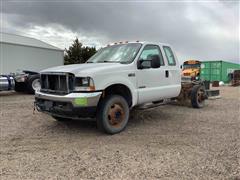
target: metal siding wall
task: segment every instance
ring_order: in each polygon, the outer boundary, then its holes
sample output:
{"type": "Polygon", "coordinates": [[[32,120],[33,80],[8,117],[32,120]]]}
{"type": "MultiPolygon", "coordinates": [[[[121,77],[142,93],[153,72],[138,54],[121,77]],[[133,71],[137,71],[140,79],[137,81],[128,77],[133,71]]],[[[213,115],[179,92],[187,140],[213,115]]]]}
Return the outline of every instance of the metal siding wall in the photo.
{"type": "Polygon", "coordinates": [[[205,62],[201,62],[204,66],[205,67],[201,69],[201,79],[205,80],[214,81],[219,81],[221,78],[221,61],[216,61],[210,62],[212,61],[209,61],[205,62]]]}
{"type": "Polygon", "coordinates": [[[205,66],[202,70],[201,68],[201,79],[205,80],[216,81],[224,81],[225,83],[229,81],[228,74],[230,72],[236,69],[240,69],[240,64],[236,64],[228,62],[222,61],[202,61],[204,62],[200,62],[205,66]]]}
{"type": "Polygon", "coordinates": [[[55,66],[63,65],[63,53],[62,51],[58,51],[40,48],[30,47],[26,46],[16,45],[1,43],[1,47],[0,66],[1,64],[0,70],[0,74],[4,74],[15,73],[18,71],[25,70],[30,70],[39,72],[40,71],[47,68],[55,66]]]}
{"type": "Polygon", "coordinates": [[[222,62],[220,61],[215,61],[217,62],[213,62],[209,63],[211,64],[211,81],[221,81],[221,74],[222,62]]]}
{"type": "Polygon", "coordinates": [[[222,69],[222,81],[227,82],[229,81],[228,76],[227,68],[228,70],[228,64],[225,62],[223,62],[222,69]]]}
{"type": "Polygon", "coordinates": [[[201,79],[206,80],[210,80],[210,76],[211,72],[210,63],[208,62],[201,62],[201,63],[204,67],[205,68],[201,68],[201,71],[200,75],[201,79]]]}

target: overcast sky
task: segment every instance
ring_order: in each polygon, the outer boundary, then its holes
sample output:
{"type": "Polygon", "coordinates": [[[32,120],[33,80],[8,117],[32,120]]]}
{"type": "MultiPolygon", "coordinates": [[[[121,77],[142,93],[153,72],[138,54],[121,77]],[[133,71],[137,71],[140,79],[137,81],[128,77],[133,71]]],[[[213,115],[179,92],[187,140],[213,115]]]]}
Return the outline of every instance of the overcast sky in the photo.
{"type": "Polygon", "coordinates": [[[188,59],[211,60],[226,60],[239,62],[239,1],[170,1],[115,1],[80,1],[76,0],[72,1],[63,1],[59,0],[55,1],[40,0],[36,1],[18,0],[11,1],[7,0],[1,1],[1,31],[4,32],[33,37],[44,41],[60,48],[67,48],[76,36],[85,45],[95,46],[98,48],[112,42],[130,40],[164,42],[172,45],[176,51],[180,61],[188,59]]]}

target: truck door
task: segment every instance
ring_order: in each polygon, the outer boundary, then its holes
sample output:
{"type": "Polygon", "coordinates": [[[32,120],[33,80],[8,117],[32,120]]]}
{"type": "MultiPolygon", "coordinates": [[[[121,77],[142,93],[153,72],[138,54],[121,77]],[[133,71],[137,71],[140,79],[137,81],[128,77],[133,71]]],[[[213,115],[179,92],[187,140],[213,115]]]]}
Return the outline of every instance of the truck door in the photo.
{"type": "Polygon", "coordinates": [[[167,62],[165,68],[166,66],[165,72],[167,76],[167,86],[166,88],[168,92],[167,96],[172,97],[176,97],[179,95],[181,88],[181,70],[176,56],[172,50],[171,47],[167,46],[162,46],[165,62],[167,62]]]}
{"type": "Polygon", "coordinates": [[[141,65],[143,66],[140,70],[139,67],[136,71],[137,77],[138,99],[138,103],[140,104],[159,100],[163,99],[167,95],[166,90],[167,92],[168,78],[167,76],[166,78],[166,73],[165,71],[166,69],[162,52],[159,46],[151,44],[147,44],[143,49],[138,59],[138,61],[142,61],[141,65]],[[160,67],[158,68],[151,68],[151,63],[149,60],[152,55],[158,55],[160,60],[160,67]]]}

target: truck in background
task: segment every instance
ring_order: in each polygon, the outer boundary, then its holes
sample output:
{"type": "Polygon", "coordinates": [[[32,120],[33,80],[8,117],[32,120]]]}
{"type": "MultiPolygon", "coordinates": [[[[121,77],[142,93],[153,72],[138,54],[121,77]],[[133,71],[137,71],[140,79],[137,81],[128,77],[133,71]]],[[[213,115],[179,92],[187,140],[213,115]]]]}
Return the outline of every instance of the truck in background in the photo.
{"type": "Polygon", "coordinates": [[[40,89],[40,77],[39,73],[31,71],[23,71],[23,72],[18,74],[4,75],[0,75],[0,91],[7,91],[14,90],[17,92],[25,92],[30,94],[34,94],[37,89],[40,89]]]}
{"type": "Polygon", "coordinates": [[[190,78],[192,80],[198,80],[200,79],[201,63],[200,61],[196,60],[188,60],[184,62],[182,68],[182,77],[185,78],[190,78]]]}
{"type": "Polygon", "coordinates": [[[14,90],[18,92],[23,92],[32,93],[40,86],[39,79],[40,79],[39,72],[44,69],[56,66],[64,65],[64,50],[37,39],[30,37],[2,32],[0,32],[0,55],[0,91],[14,90]]]}

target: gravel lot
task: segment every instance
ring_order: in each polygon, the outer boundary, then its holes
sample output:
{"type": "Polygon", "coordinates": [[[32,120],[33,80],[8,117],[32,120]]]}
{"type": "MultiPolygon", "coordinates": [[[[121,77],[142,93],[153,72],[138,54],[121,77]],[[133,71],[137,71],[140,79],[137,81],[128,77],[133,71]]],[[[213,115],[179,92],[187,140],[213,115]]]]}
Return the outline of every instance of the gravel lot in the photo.
{"type": "Polygon", "coordinates": [[[33,113],[33,105],[34,97],[30,95],[19,94],[12,92],[0,92],[0,125],[1,129],[0,154],[0,170],[1,179],[123,179],[236,179],[240,178],[240,87],[221,87],[221,99],[207,101],[206,106],[202,109],[193,109],[188,107],[168,105],[149,110],[132,112],[131,119],[125,131],[119,134],[112,136],[103,134],[98,131],[94,122],[90,122],[72,121],[61,123],[44,114],[37,112],[33,113]]]}

